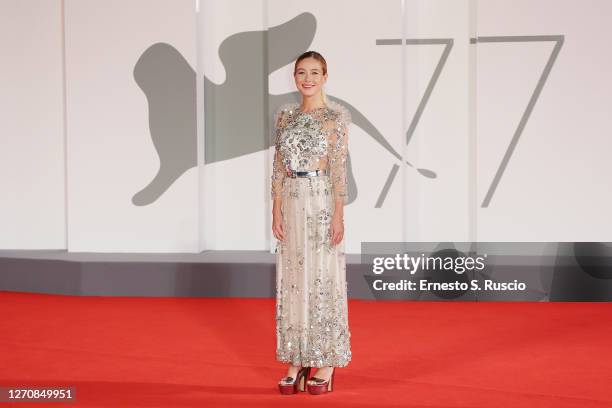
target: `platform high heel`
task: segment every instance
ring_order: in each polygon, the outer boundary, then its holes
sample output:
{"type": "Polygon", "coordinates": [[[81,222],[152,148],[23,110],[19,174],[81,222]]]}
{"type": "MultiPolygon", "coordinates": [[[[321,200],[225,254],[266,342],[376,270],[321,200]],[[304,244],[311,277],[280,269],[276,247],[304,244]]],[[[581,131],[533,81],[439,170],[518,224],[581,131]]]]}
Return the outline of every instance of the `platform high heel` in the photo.
{"type": "Polygon", "coordinates": [[[294,394],[300,391],[306,391],[306,381],[310,374],[310,367],[301,367],[298,371],[295,379],[292,377],[285,377],[279,381],[279,389],[280,393],[285,395],[294,394]]]}
{"type": "Polygon", "coordinates": [[[330,377],[327,381],[323,379],[316,377],[312,377],[308,380],[307,385],[308,392],[311,394],[316,395],[322,394],[326,392],[332,392],[333,390],[335,370],[334,368],[330,377]]]}

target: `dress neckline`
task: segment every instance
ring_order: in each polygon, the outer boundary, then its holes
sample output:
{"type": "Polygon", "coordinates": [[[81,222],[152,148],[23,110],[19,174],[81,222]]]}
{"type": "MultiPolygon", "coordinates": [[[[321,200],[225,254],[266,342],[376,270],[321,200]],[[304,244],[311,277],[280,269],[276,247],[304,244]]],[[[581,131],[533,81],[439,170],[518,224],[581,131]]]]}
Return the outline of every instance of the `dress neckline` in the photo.
{"type": "Polygon", "coordinates": [[[302,113],[309,114],[324,109],[328,107],[326,103],[322,106],[317,108],[315,108],[309,111],[303,111],[300,104],[298,104],[297,110],[302,113]]]}

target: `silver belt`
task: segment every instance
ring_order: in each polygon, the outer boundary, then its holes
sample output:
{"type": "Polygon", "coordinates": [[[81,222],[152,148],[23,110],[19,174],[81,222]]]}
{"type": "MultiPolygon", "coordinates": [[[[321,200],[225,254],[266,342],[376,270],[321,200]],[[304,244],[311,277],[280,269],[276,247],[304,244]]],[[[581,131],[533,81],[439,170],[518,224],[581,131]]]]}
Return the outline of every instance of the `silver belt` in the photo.
{"type": "Polygon", "coordinates": [[[292,178],[301,177],[308,177],[323,176],[328,174],[327,168],[323,170],[303,171],[288,170],[287,172],[287,176],[292,178]]]}

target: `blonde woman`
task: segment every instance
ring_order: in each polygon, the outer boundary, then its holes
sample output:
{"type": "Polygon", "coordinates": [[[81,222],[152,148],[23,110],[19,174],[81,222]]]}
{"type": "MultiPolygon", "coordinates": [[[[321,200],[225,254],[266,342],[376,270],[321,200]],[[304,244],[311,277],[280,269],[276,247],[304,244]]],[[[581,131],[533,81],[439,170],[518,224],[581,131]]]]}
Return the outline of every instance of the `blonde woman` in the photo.
{"type": "Polygon", "coordinates": [[[295,86],[301,94],[301,103],[286,103],[275,112],[274,121],[276,139],[271,191],[273,202],[273,233],[277,240],[276,279],[276,309],[277,361],[289,363],[287,375],[279,381],[279,391],[285,395],[307,390],[312,394],[320,394],[333,390],[335,367],[346,367],[351,359],[350,336],[348,321],[346,266],[344,247],[344,207],[347,191],[348,130],[351,119],[348,109],[339,103],[326,100],[322,88],[328,78],[326,60],[316,51],[308,51],[297,58],[294,67],[295,86]],[[318,368],[311,378],[311,368],[318,368]]]}

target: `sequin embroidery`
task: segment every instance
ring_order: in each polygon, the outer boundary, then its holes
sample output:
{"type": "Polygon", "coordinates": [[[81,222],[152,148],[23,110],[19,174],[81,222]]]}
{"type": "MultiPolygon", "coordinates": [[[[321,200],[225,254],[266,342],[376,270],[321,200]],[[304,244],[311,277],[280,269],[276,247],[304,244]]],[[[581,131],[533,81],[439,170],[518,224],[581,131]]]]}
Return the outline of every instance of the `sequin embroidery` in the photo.
{"type": "Polygon", "coordinates": [[[348,127],[350,123],[350,114],[345,107],[335,102],[329,102],[326,106],[311,112],[300,112],[298,103],[284,104],[275,115],[275,133],[276,139],[272,178],[272,198],[281,198],[282,221],[285,240],[276,245],[276,360],[304,366],[317,367],[329,366],[340,367],[347,366],[352,357],[348,319],[346,264],[343,239],[338,245],[331,245],[331,224],[336,203],[347,195],[346,170],[348,127]],[[298,178],[287,177],[287,169],[302,171],[328,169],[330,175],[298,178]]]}

